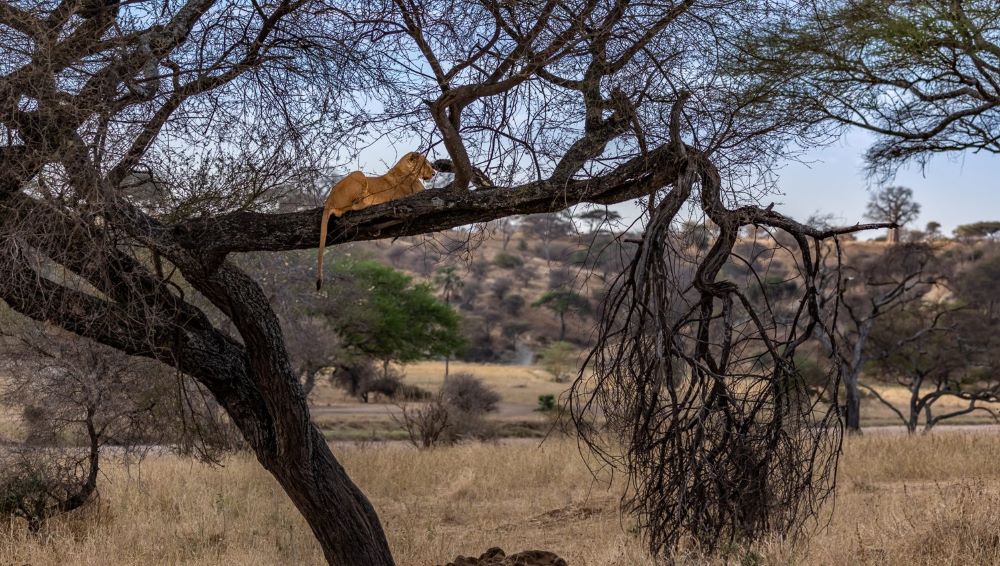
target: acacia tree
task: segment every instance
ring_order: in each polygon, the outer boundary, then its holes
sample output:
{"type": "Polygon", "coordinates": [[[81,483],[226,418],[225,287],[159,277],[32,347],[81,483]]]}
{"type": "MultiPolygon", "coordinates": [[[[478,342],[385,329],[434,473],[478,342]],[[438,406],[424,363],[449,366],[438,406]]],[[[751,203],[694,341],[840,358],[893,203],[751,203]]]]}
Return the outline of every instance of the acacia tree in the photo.
{"type": "Polygon", "coordinates": [[[413,283],[410,277],[391,268],[372,261],[348,261],[338,264],[333,275],[342,279],[350,279],[349,284],[340,287],[358,287],[366,292],[350,294],[346,297],[337,295],[340,288],[330,291],[332,320],[346,347],[382,362],[384,376],[388,376],[390,362],[406,363],[438,356],[452,356],[464,347],[464,339],[460,332],[460,318],[450,305],[435,298],[428,284],[413,283]]]}
{"type": "MultiPolygon", "coordinates": [[[[826,485],[813,472],[834,462],[828,426],[807,426],[805,435],[788,435],[782,410],[754,410],[756,401],[781,409],[799,333],[770,336],[752,315],[773,365],[756,366],[762,398],[736,408],[724,379],[746,365],[731,355],[732,320],[711,314],[746,301],[718,275],[740,228],[752,224],[790,232],[807,267],[812,265],[807,238],[827,238],[838,230],[815,230],[755,204],[742,181],[763,172],[788,141],[812,130],[744,78],[718,68],[719,54],[769,14],[769,3],[675,0],[639,4],[592,0],[522,3],[409,0],[341,3],[324,0],[99,2],[74,0],[0,1],[0,297],[15,310],[133,355],[159,360],[202,384],[224,409],[262,465],[275,477],[310,526],[331,565],[394,563],[375,509],[351,480],[314,424],[267,293],[229,256],[243,252],[278,252],[316,247],[321,209],[276,213],[284,189],[319,184],[325,164],[383,134],[442,146],[454,177],[448,186],[334,219],[327,244],[422,234],[513,215],[557,212],[580,203],[606,205],[642,197],[656,203],[640,248],[613,304],[656,319],[621,334],[612,331],[625,317],[610,316],[601,344],[641,353],[634,375],[607,360],[594,375],[635,378],[624,390],[635,403],[598,403],[632,457],[616,460],[645,486],[670,478],[671,494],[697,494],[699,501],[672,499],[671,513],[657,514],[651,489],[633,502],[654,552],[665,552],[684,528],[707,542],[794,528],[826,485]],[[665,245],[673,219],[687,202],[702,209],[720,229],[712,249],[697,262],[694,306],[679,322],[667,306],[680,284],[654,276],[676,259],[665,245]],[[720,439],[730,462],[710,475],[734,480],[709,486],[702,458],[672,459],[671,469],[646,465],[660,449],[717,453],[697,439],[720,439]],[[684,363],[707,397],[666,400],[650,392],[663,368],[684,363]],[[636,428],[625,423],[664,406],[676,416],[695,414],[711,434],[690,436],[690,426],[636,428]],[[736,447],[732,427],[742,429],[761,417],[764,443],[736,447]],[[767,482],[788,487],[778,499],[757,489],[779,461],[790,472],[767,482]]],[[[813,288],[808,286],[799,323],[809,326],[818,315],[813,288]]]]}
{"type": "Polygon", "coordinates": [[[861,384],[900,418],[909,433],[915,433],[922,415],[924,419],[924,430],[928,431],[942,421],[980,411],[997,418],[997,413],[988,405],[997,401],[1000,388],[996,378],[996,338],[983,312],[971,309],[963,310],[947,304],[924,304],[917,302],[892,312],[877,322],[871,340],[871,368],[877,376],[904,387],[910,393],[906,406],[902,411],[869,385],[861,384]],[[949,411],[935,412],[935,406],[940,400],[955,400],[959,406],[949,411]]]}
{"type": "Polygon", "coordinates": [[[925,244],[904,244],[886,249],[884,253],[871,258],[859,259],[850,266],[839,269],[839,258],[828,264],[834,252],[839,256],[841,248],[827,251],[820,265],[820,282],[817,288],[820,295],[820,306],[835,323],[817,327],[815,335],[837,367],[845,390],[844,412],[847,428],[852,433],[860,432],[861,396],[861,374],[866,364],[876,357],[869,341],[879,319],[921,299],[940,278],[933,268],[934,257],[932,248],[925,244]]]}
{"type": "Polygon", "coordinates": [[[1000,121],[1000,29],[996,24],[996,4],[990,0],[941,1],[933,0],[799,0],[776,7],[780,15],[755,31],[761,42],[744,53],[743,63],[800,109],[804,118],[827,119],[874,133],[877,139],[866,155],[870,171],[889,179],[900,166],[912,161],[923,164],[934,154],[968,150],[1000,153],[1000,143],[996,135],[1000,121]]]}
{"type": "MultiPolygon", "coordinates": [[[[462,289],[464,282],[459,275],[455,266],[450,265],[444,267],[438,268],[434,277],[434,283],[440,287],[442,300],[449,306],[452,304],[452,300],[456,293],[462,289]]],[[[445,377],[449,376],[450,356],[450,352],[445,355],[445,377]]],[[[505,234],[504,248],[509,240],[505,234]]],[[[507,225],[506,221],[500,224],[507,225]]]]}
{"type": "Polygon", "coordinates": [[[973,223],[957,226],[954,231],[955,236],[965,238],[995,238],[1000,232],[1000,222],[996,221],[981,221],[973,223]]]}
{"type": "Polygon", "coordinates": [[[548,309],[555,313],[559,320],[560,326],[558,341],[562,343],[565,339],[566,325],[566,315],[572,312],[581,315],[590,311],[590,303],[586,298],[571,289],[565,288],[560,288],[554,290],[548,291],[532,304],[533,307],[543,307],[548,309]]]}

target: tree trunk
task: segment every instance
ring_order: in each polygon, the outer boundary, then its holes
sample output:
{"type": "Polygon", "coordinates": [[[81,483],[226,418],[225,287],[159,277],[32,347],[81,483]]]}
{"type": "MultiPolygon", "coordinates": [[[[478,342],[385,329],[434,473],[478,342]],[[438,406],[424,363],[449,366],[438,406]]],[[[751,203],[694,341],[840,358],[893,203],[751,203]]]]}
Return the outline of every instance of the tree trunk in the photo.
{"type": "Polygon", "coordinates": [[[321,433],[312,427],[312,450],[308,459],[291,461],[275,458],[261,459],[262,464],[278,481],[308,523],[320,545],[329,564],[335,566],[353,566],[362,564],[376,566],[394,566],[394,562],[376,512],[360,489],[351,481],[343,467],[336,460],[321,433]]]}
{"type": "MultiPolygon", "coordinates": [[[[389,566],[394,564],[385,536],[374,508],[337,461],[320,431],[312,424],[306,397],[291,366],[278,320],[262,290],[250,277],[228,262],[224,262],[209,274],[181,267],[187,279],[233,321],[243,340],[244,345],[220,345],[217,352],[210,352],[191,373],[210,389],[240,429],[263,466],[276,478],[308,523],[321,546],[328,563],[335,566],[361,565],[389,566]],[[210,365],[226,363],[233,371],[219,376],[210,365]]],[[[194,354],[188,348],[181,348],[181,355],[194,354]]],[[[389,370],[387,360],[382,367],[389,370]]]]}
{"type": "Polygon", "coordinates": [[[916,378],[911,385],[911,392],[909,418],[907,425],[907,433],[911,435],[915,434],[921,412],[919,402],[919,391],[922,380],[921,378],[916,378]]]}
{"type": "Polygon", "coordinates": [[[846,392],[845,417],[847,432],[853,434],[860,434],[861,430],[860,423],[860,392],[858,384],[858,376],[855,374],[844,380],[844,383],[846,392]]]}
{"type": "MultiPolygon", "coordinates": [[[[360,564],[386,566],[394,564],[384,532],[372,505],[338,462],[322,434],[312,423],[306,397],[290,363],[278,320],[259,286],[243,272],[226,262],[211,274],[185,272],[190,282],[232,319],[244,342],[240,358],[235,365],[245,368],[226,381],[240,386],[238,391],[213,391],[244,434],[262,465],[276,478],[308,523],[323,549],[323,553],[330,565],[343,566],[360,564]]],[[[388,372],[389,361],[385,361],[382,368],[388,372]]],[[[199,368],[203,376],[206,368],[199,368]]]]}
{"type": "Polygon", "coordinates": [[[560,329],[559,342],[564,341],[565,337],[565,332],[566,328],[565,321],[565,316],[564,312],[559,314],[560,324],[560,329]]]}

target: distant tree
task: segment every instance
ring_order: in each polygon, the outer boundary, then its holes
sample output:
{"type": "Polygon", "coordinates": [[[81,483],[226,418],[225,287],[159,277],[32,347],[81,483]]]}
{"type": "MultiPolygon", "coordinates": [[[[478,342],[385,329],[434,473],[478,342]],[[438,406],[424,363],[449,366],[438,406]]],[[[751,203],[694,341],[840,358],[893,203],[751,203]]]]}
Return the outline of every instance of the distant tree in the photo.
{"type": "Polygon", "coordinates": [[[835,216],[831,213],[824,213],[816,211],[806,219],[805,223],[806,225],[819,230],[827,230],[836,225],[835,216]]]}
{"type": "Polygon", "coordinates": [[[474,280],[465,282],[461,289],[460,305],[463,309],[471,311],[475,309],[476,303],[482,293],[482,285],[479,281],[474,280]]]}
{"type": "Polygon", "coordinates": [[[504,277],[496,278],[491,286],[491,290],[494,296],[498,301],[502,301],[513,286],[513,283],[511,279],[504,277]]]}
{"type": "Polygon", "coordinates": [[[925,231],[927,238],[932,240],[937,239],[940,235],[941,224],[935,221],[931,221],[926,224],[925,231]]]}
{"type": "MultiPolygon", "coordinates": [[[[435,282],[438,286],[440,290],[442,299],[450,306],[457,293],[464,287],[464,281],[454,266],[445,266],[438,269],[435,275],[435,282]]],[[[446,378],[449,375],[450,365],[450,354],[445,354],[445,365],[444,374],[446,378]]]]}
{"type": "Polygon", "coordinates": [[[516,233],[518,228],[519,220],[519,216],[512,216],[495,220],[489,224],[498,231],[501,237],[502,250],[506,251],[511,240],[516,233]]]}
{"type": "Polygon", "coordinates": [[[481,279],[485,277],[489,273],[490,267],[490,263],[484,260],[478,259],[480,260],[475,260],[469,263],[468,268],[469,272],[481,279]]]}
{"type": "Polygon", "coordinates": [[[575,216],[575,219],[588,223],[588,233],[593,233],[604,228],[606,226],[611,227],[621,220],[622,215],[606,207],[600,208],[593,208],[585,211],[575,216]]]}
{"type": "Polygon", "coordinates": [[[414,284],[411,278],[387,266],[371,261],[348,261],[337,264],[334,274],[369,292],[358,300],[339,302],[334,295],[330,301],[338,304],[339,311],[334,318],[337,330],[345,346],[365,355],[381,360],[385,374],[390,362],[405,363],[438,356],[453,356],[463,348],[465,342],[460,331],[460,317],[449,305],[437,299],[427,284],[414,284]]]}
{"type": "Polygon", "coordinates": [[[841,276],[834,269],[825,267],[832,258],[824,258],[818,285],[820,307],[825,313],[825,320],[837,320],[837,325],[831,328],[816,326],[815,335],[839,370],[846,396],[843,409],[848,432],[860,432],[861,373],[866,364],[870,362],[873,354],[869,342],[877,320],[909,303],[919,302],[929,289],[940,280],[932,249],[925,244],[902,244],[887,248],[882,254],[861,260],[844,267],[841,276]],[[838,284],[837,278],[843,279],[843,284],[838,284]]]}
{"type": "Polygon", "coordinates": [[[565,333],[566,327],[565,320],[567,314],[572,313],[582,314],[590,311],[590,305],[588,300],[581,295],[569,289],[562,288],[546,292],[536,301],[531,305],[534,307],[543,307],[549,309],[557,315],[560,323],[560,331],[558,339],[561,342],[565,340],[565,333]]]}
{"type": "Polygon", "coordinates": [[[693,221],[689,220],[682,223],[680,229],[680,234],[687,244],[695,247],[700,250],[704,250],[708,249],[715,235],[715,231],[704,222],[693,221]]]}
{"type": "Polygon", "coordinates": [[[391,265],[397,269],[401,267],[408,251],[406,247],[400,246],[391,246],[387,252],[387,257],[391,265]]]}
{"type": "Polygon", "coordinates": [[[505,310],[509,316],[518,316],[526,303],[524,297],[518,294],[507,294],[501,302],[501,308],[505,310]]]}
{"type": "Polygon", "coordinates": [[[440,290],[442,300],[447,304],[451,305],[458,292],[464,285],[464,280],[459,274],[456,267],[452,266],[446,266],[437,269],[434,279],[435,283],[440,290]]]}
{"type": "Polygon", "coordinates": [[[560,213],[533,214],[524,217],[521,223],[522,230],[529,238],[539,242],[539,247],[546,261],[552,261],[551,245],[554,241],[568,237],[573,231],[573,225],[568,210],[560,213]]]}
{"type": "Polygon", "coordinates": [[[1000,367],[996,360],[998,340],[982,312],[974,309],[958,309],[955,305],[911,302],[876,321],[870,340],[869,369],[866,374],[905,387],[908,393],[907,405],[901,410],[886,399],[873,387],[861,384],[899,417],[910,433],[915,432],[922,416],[924,420],[924,430],[928,431],[942,421],[980,411],[987,412],[996,419],[997,415],[992,408],[977,403],[992,403],[1000,399],[1000,381],[997,374],[1000,367]],[[952,399],[965,406],[942,413],[935,413],[934,405],[944,399],[952,399]]]}
{"type": "Polygon", "coordinates": [[[531,329],[531,325],[525,322],[517,320],[505,323],[501,328],[501,335],[511,341],[509,347],[512,350],[516,350],[519,338],[531,329]]]}
{"type": "Polygon", "coordinates": [[[550,290],[554,290],[568,288],[572,287],[576,279],[577,275],[575,271],[570,269],[560,267],[549,270],[548,285],[550,290]]]}
{"type": "Polygon", "coordinates": [[[299,378],[304,392],[307,396],[314,388],[318,374],[326,368],[334,366],[345,354],[340,338],[330,320],[324,316],[310,313],[291,316],[280,313],[279,318],[293,370],[299,378]]]}
{"type": "Polygon", "coordinates": [[[959,296],[967,306],[974,308],[981,309],[990,321],[997,321],[1000,317],[1000,264],[1000,253],[984,258],[976,262],[962,272],[956,275],[954,285],[957,289],[959,296]]]}
{"type": "Polygon", "coordinates": [[[878,190],[873,193],[867,206],[866,217],[874,222],[887,222],[896,224],[896,228],[890,228],[888,243],[900,243],[900,230],[907,224],[916,219],[920,211],[920,205],[914,201],[912,189],[900,186],[889,186],[878,190]]]}
{"type": "Polygon", "coordinates": [[[529,285],[534,279],[536,275],[536,269],[528,265],[522,265],[514,270],[513,276],[523,285],[529,285]]]}
{"type": "Polygon", "coordinates": [[[966,238],[995,238],[1000,237],[1000,221],[983,221],[975,223],[960,225],[954,230],[955,236],[966,238]]]}

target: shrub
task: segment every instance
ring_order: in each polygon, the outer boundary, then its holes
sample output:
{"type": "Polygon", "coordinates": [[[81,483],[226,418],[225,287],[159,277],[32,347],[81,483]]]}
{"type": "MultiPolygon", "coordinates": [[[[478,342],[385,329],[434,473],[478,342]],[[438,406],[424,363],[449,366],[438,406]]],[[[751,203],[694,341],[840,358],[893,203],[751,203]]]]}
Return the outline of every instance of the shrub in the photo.
{"type": "Polygon", "coordinates": [[[490,288],[498,301],[502,301],[513,286],[511,279],[504,277],[496,278],[490,288]]]}
{"type": "Polygon", "coordinates": [[[447,439],[445,433],[449,426],[449,411],[442,399],[439,397],[432,402],[415,406],[400,406],[401,413],[399,417],[392,417],[407,433],[409,441],[418,448],[431,448],[447,439]]]}
{"type": "Polygon", "coordinates": [[[526,303],[526,301],[523,296],[516,294],[510,294],[501,299],[501,306],[509,315],[518,316],[526,303]]]}
{"type": "Polygon", "coordinates": [[[473,375],[468,373],[455,373],[446,377],[442,386],[441,393],[444,402],[450,407],[469,413],[483,413],[496,411],[501,396],[473,375]]]}
{"type": "Polygon", "coordinates": [[[551,394],[545,394],[538,397],[538,406],[537,411],[542,412],[550,412],[556,410],[556,400],[555,395],[551,394]]]}
{"type": "Polygon", "coordinates": [[[391,367],[380,369],[376,366],[375,362],[369,359],[361,358],[337,366],[331,377],[331,381],[344,389],[351,395],[366,403],[370,400],[372,394],[378,394],[389,399],[407,401],[419,401],[431,398],[431,393],[417,386],[402,383],[402,374],[391,367]]]}
{"type": "Polygon", "coordinates": [[[575,349],[571,344],[561,341],[557,341],[552,343],[543,350],[540,355],[539,363],[541,367],[553,375],[553,379],[557,382],[566,382],[576,369],[577,357],[577,353],[575,349]]]}
{"type": "Polygon", "coordinates": [[[576,273],[570,270],[563,268],[550,270],[549,277],[549,289],[555,289],[572,288],[576,280],[576,273]]]}
{"type": "Polygon", "coordinates": [[[38,532],[47,519],[78,509],[88,503],[96,489],[99,449],[92,446],[89,451],[74,449],[44,450],[35,448],[17,448],[6,450],[0,457],[0,518],[24,520],[30,532],[38,532]]]}
{"type": "Polygon", "coordinates": [[[489,272],[489,263],[483,260],[478,260],[470,263],[468,267],[469,270],[472,274],[481,279],[485,277],[489,272]]]}
{"type": "Polygon", "coordinates": [[[511,254],[500,252],[494,257],[493,262],[497,267],[504,269],[515,269],[522,266],[525,263],[521,257],[511,254]]]}
{"type": "Polygon", "coordinates": [[[409,441],[418,448],[430,448],[440,444],[448,444],[471,438],[483,440],[495,436],[495,425],[484,418],[485,414],[496,410],[500,397],[497,393],[471,374],[458,373],[447,376],[440,392],[430,402],[417,405],[401,406],[401,414],[393,419],[406,431],[409,441]]]}

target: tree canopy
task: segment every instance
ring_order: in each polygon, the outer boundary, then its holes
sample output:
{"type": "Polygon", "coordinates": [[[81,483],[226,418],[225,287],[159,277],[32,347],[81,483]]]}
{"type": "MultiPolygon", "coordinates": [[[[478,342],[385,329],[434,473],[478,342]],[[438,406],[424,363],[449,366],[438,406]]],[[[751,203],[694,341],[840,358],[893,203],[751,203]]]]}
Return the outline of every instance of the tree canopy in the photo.
{"type": "Polygon", "coordinates": [[[981,221],[975,223],[960,225],[955,228],[954,234],[959,237],[982,238],[989,238],[1000,234],[1000,221],[981,221]]]}
{"type": "MultiPolygon", "coordinates": [[[[407,363],[437,356],[452,356],[460,352],[466,343],[460,331],[460,315],[447,304],[437,299],[429,285],[413,282],[412,278],[389,267],[373,261],[341,261],[333,270],[334,277],[345,279],[346,283],[360,288],[362,292],[335,306],[337,314],[334,324],[346,345],[365,355],[387,362],[407,363]]],[[[329,301],[338,302],[337,291],[332,291],[329,301]]]]}
{"type": "Polygon", "coordinates": [[[744,69],[755,73],[781,91],[787,102],[801,110],[804,119],[831,120],[875,133],[876,141],[866,154],[871,170],[889,178],[900,166],[914,159],[923,164],[935,153],[972,150],[1000,153],[1000,143],[996,135],[1000,125],[1000,22],[993,0],[940,1],[936,0],[796,0],[776,8],[778,16],[758,30],[761,41],[741,63],[744,69]]]}
{"type": "Polygon", "coordinates": [[[896,225],[891,230],[891,241],[899,242],[899,230],[905,225],[915,220],[919,214],[921,206],[914,200],[912,188],[898,186],[888,186],[876,190],[872,195],[867,205],[866,216],[871,220],[889,223],[896,225]]]}

